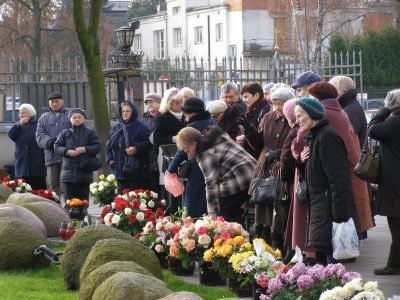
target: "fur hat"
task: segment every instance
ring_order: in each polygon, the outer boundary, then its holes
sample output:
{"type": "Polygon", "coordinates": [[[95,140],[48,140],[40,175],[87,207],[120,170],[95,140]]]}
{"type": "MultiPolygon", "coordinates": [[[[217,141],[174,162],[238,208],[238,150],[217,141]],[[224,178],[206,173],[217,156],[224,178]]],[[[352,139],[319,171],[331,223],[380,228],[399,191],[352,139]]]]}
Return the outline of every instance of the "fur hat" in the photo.
{"type": "Polygon", "coordinates": [[[308,86],[316,82],[324,81],[323,80],[323,78],[318,74],[311,71],[307,71],[297,76],[294,83],[293,82],[292,88],[296,89],[303,86],[308,86]]]}
{"type": "Polygon", "coordinates": [[[353,90],[356,89],[356,85],[353,80],[352,78],[345,76],[336,76],[329,80],[329,83],[333,85],[337,90],[339,94],[341,94],[345,91],[353,90]]]}
{"type": "Polygon", "coordinates": [[[285,102],[283,106],[283,112],[286,118],[287,119],[293,122],[296,121],[294,110],[297,104],[297,98],[293,98],[285,102]]]}
{"type": "Polygon", "coordinates": [[[81,114],[86,120],[86,114],[85,110],[78,108],[74,108],[70,110],[68,115],[70,119],[73,115],[74,114],[78,113],[81,114]]]}
{"type": "Polygon", "coordinates": [[[320,120],[324,117],[325,113],[325,109],[323,105],[317,100],[310,97],[304,97],[297,100],[296,104],[300,106],[304,111],[306,111],[312,120],[320,120]]]}
{"type": "Polygon", "coordinates": [[[205,111],[205,108],[204,103],[201,99],[193,97],[194,98],[191,98],[187,99],[182,107],[182,111],[185,113],[199,113],[205,111]]]}
{"type": "Polygon", "coordinates": [[[48,95],[48,100],[57,99],[63,99],[62,95],[58,92],[53,92],[48,95]]]}
{"type": "Polygon", "coordinates": [[[283,87],[279,87],[281,88],[274,89],[271,94],[270,97],[271,100],[281,100],[286,101],[295,97],[295,95],[292,89],[291,88],[283,87]]]}
{"type": "Polygon", "coordinates": [[[221,100],[212,100],[214,101],[210,101],[207,103],[206,110],[212,114],[216,114],[225,112],[227,108],[227,106],[225,102],[221,100]]]}
{"type": "Polygon", "coordinates": [[[162,99],[161,95],[157,93],[149,93],[145,95],[144,99],[144,103],[146,103],[146,101],[154,101],[160,103],[161,103],[161,99],[162,99]]]}
{"type": "Polygon", "coordinates": [[[338,92],[336,88],[331,84],[327,82],[316,82],[318,83],[314,83],[308,87],[307,92],[312,96],[319,100],[327,99],[332,98],[337,98],[338,96],[338,92]]]}

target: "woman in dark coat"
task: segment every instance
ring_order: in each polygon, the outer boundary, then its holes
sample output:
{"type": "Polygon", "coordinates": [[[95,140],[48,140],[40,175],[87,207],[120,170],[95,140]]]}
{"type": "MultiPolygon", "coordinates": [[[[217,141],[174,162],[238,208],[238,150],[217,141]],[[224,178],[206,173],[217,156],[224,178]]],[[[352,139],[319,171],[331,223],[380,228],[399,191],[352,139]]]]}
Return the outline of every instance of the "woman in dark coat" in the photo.
{"type": "Polygon", "coordinates": [[[237,136],[236,140],[239,144],[243,146],[245,150],[255,158],[259,158],[260,152],[255,150],[251,147],[250,147],[246,141],[246,135],[252,127],[258,128],[260,122],[266,113],[270,112],[270,107],[268,103],[264,99],[264,95],[263,90],[260,84],[255,82],[253,83],[249,83],[243,86],[241,90],[241,94],[245,103],[247,107],[247,112],[238,119],[238,123],[242,126],[244,130],[244,134],[237,136]]]}
{"type": "MultiPolygon", "coordinates": [[[[201,217],[202,215],[207,213],[206,192],[204,176],[194,157],[188,157],[184,151],[181,150],[176,153],[174,158],[170,164],[167,171],[170,173],[176,173],[180,164],[187,159],[190,166],[188,180],[186,185],[183,204],[187,209],[188,215],[192,217],[201,217]]],[[[205,110],[204,103],[201,99],[195,98],[188,98],[185,102],[182,108],[187,123],[187,127],[192,127],[203,133],[210,125],[214,125],[215,121],[211,117],[210,113],[205,110]]]]}
{"type": "Polygon", "coordinates": [[[296,118],[301,130],[306,134],[306,146],[301,154],[300,160],[303,164],[307,185],[309,208],[307,235],[307,246],[315,248],[317,262],[325,265],[331,261],[332,247],[332,222],[340,223],[345,222],[351,217],[352,189],[347,157],[346,148],[344,142],[336,130],[331,127],[328,120],[324,119],[325,109],[319,101],[308,97],[298,99],[295,111],[296,118]]]}
{"type": "MultiPolygon", "coordinates": [[[[266,114],[261,121],[259,125],[258,130],[253,127],[249,130],[248,134],[245,135],[247,143],[256,151],[261,151],[254,173],[254,178],[262,173],[271,174],[272,168],[275,161],[279,161],[283,144],[290,130],[288,123],[283,113],[283,106],[286,101],[295,97],[294,92],[289,88],[282,87],[274,91],[271,95],[272,106],[274,110],[266,114]],[[264,165],[266,170],[262,170],[264,165]]],[[[284,226],[281,220],[273,223],[282,226],[274,228],[273,236],[271,238],[271,228],[273,220],[274,205],[255,205],[255,211],[256,235],[263,238],[274,247],[283,250],[283,236],[284,226]]],[[[283,216],[277,215],[278,218],[283,219],[283,216]]],[[[250,194],[252,194],[252,190],[250,187],[250,194]]]]}
{"type": "Polygon", "coordinates": [[[93,171],[84,171],[79,167],[80,161],[84,155],[95,156],[98,154],[101,148],[101,143],[100,139],[93,129],[86,127],[84,123],[85,119],[85,112],[78,108],[74,108],[69,113],[69,117],[73,128],[64,129],[59,135],[55,143],[54,149],[56,153],[63,157],[61,173],[60,178],[60,182],[64,183],[66,188],[65,197],[67,199],[77,198],[82,200],[84,199],[89,200],[89,186],[93,179],[93,171]]]}
{"type": "Polygon", "coordinates": [[[374,270],[375,275],[400,275],[400,189],[399,185],[400,171],[400,89],[389,92],[385,100],[385,107],[379,109],[369,124],[370,128],[369,135],[370,137],[379,141],[380,145],[379,158],[380,156],[380,165],[378,187],[377,214],[387,216],[388,223],[392,238],[389,256],[386,267],[374,270]]]}
{"type": "Polygon", "coordinates": [[[138,188],[147,189],[151,189],[149,152],[151,145],[149,140],[150,130],[146,125],[138,120],[138,112],[133,103],[126,101],[121,104],[120,111],[120,123],[111,128],[106,148],[106,161],[112,170],[117,180],[119,193],[125,189],[133,190],[138,188]]]}
{"type": "Polygon", "coordinates": [[[8,133],[9,138],[15,142],[15,178],[23,178],[27,183],[31,185],[32,189],[46,189],[46,172],[43,149],[38,146],[35,136],[37,125],[36,111],[32,105],[28,104],[23,104],[19,107],[20,117],[20,121],[12,126],[8,133]]]}

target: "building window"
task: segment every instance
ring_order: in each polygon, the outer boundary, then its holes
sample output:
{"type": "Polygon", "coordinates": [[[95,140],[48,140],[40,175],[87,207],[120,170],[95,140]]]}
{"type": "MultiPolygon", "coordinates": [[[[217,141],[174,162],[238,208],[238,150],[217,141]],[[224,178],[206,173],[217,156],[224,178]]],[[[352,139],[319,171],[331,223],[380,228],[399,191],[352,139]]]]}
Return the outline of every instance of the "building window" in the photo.
{"type": "Polygon", "coordinates": [[[195,27],[194,30],[194,43],[203,43],[203,36],[202,31],[203,33],[203,27],[201,26],[197,27],[195,27]]]}
{"type": "Polygon", "coordinates": [[[229,55],[232,57],[236,57],[237,55],[237,46],[235,45],[229,45],[229,55]]]}
{"type": "Polygon", "coordinates": [[[174,28],[173,31],[173,35],[174,47],[177,47],[182,46],[182,33],[181,28],[174,28]]]}
{"type": "Polygon", "coordinates": [[[181,7],[179,6],[175,6],[177,7],[173,7],[172,10],[172,14],[175,15],[181,14],[181,7]]]}
{"type": "Polygon", "coordinates": [[[223,28],[222,23],[218,23],[217,25],[216,23],[216,41],[222,41],[223,39],[223,28]]]}
{"type": "Polygon", "coordinates": [[[157,59],[161,59],[165,58],[164,39],[164,31],[162,30],[158,31],[155,31],[154,33],[155,51],[155,55],[157,59]]]}
{"type": "Polygon", "coordinates": [[[134,38],[134,50],[137,51],[141,51],[142,49],[142,45],[141,34],[136,34],[134,38]]]}

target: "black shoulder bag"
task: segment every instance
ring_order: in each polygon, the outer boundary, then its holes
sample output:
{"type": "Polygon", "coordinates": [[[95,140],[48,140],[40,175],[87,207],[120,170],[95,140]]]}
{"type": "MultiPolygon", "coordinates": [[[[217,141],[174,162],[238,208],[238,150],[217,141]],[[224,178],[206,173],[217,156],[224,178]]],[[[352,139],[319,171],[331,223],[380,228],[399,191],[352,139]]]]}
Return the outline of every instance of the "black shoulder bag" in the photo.
{"type": "Polygon", "coordinates": [[[368,139],[370,128],[369,128],[366,139],[365,139],[363,147],[359,161],[355,167],[354,172],[356,176],[365,181],[374,183],[378,183],[379,175],[379,155],[378,151],[379,145],[377,144],[373,146],[373,150],[371,153],[368,147],[368,139]]]}

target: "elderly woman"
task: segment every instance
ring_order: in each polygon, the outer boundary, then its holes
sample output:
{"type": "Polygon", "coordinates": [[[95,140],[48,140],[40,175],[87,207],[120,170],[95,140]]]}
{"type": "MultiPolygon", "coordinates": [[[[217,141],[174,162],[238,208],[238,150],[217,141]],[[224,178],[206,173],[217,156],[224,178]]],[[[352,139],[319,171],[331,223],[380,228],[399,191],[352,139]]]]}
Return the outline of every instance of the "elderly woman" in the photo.
{"type": "MultiPolygon", "coordinates": [[[[207,213],[206,194],[204,179],[203,175],[197,163],[194,158],[189,156],[183,151],[178,151],[175,155],[167,170],[170,173],[176,173],[180,164],[184,161],[188,159],[189,167],[188,180],[186,185],[184,197],[184,205],[187,209],[188,215],[192,217],[201,217],[202,215],[207,213]]],[[[200,98],[188,98],[182,108],[188,127],[192,127],[202,132],[203,132],[211,125],[215,124],[214,120],[212,120],[209,112],[205,110],[204,103],[200,98]]]]}
{"type": "Polygon", "coordinates": [[[207,104],[206,109],[211,115],[211,116],[215,121],[215,122],[219,124],[221,121],[226,110],[227,110],[227,106],[225,102],[221,100],[212,100],[214,101],[209,101],[207,104]]]}
{"type": "Polygon", "coordinates": [[[332,259],[332,222],[340,223],[345,222],[351,217],[351,210],[350,206],[352,199],[352,189],[345,143],[336,130],[331,127],[328,120],[324,119],[325,109],[319,101],[309,97],[305,97],[298,100],[295,110],[296,119],[301,131],[305,133],[306,146],[302,152],[300,159],[303,164],[307,184],[309,209],[307,235],[307,246],[312,247],[316,250],[316,259],[318,263],[326,265],[332,259]]]}
{"type": "Polygon", "coordinates": [[[119,193],[125,189],[133,190],[138,188],[147,189],[151,189],[149,150],[152,148],[149,140],[150,130],[146,125],[138,120],[138,112],[134,104],[128,101],[121,103],[120,112],[120,123],[111,128],[106,148],[106,162],[112,170],[117,180],[119,193]]]}
{"type": "Polygon", "coordinates": [[[195,93],[194,93],[193,89],[192,89],[188,87],[182,87],[184,88],[180,89],[177,95],[177,99],[182,100],[182,104],[184,104],[187,99],[195,97],[195,93]]]}
{"type": "Polygon", "coordinates": [[[369,133],[370,137],[379,141],[380,145],[379,158],[380,156],[380,171],[378,185],[377,215],[387,216],[388,223],[392,238],[392,242],[387,263],[385,267],[374,270],[375,275],[400,275],[400,189],[399,185],[400,167],[400,88],[389,92],[385,100],[385,106],[379,109],[369,124],[370,128],[369,133]]]}
{"type": "Polygon", "coordinates": [[[20,121],[11,127],[8,133],[9,138],[15,142],[15,178],[22,178],[31,185],[32,189],[46,189],[46,172],[43,149],[39,147],[36,141],[35,135],[37,127],[37,121],[35,108],[30,104],[23,104],[19,106],[20,121]]]}
{"type": "MultiPolygon", "coordinates": [[[[89,199],[89,186],[93,179],[93,170],[87,170],[82,167],[83,160],[88,158],[84,156],[94,157],[98,154],[101,148],[101,143],[100,139],[94,130],[86,127],[84,123],[86,116],[84,111],[78,108],[70,109],[69,116],[72,126],[72,128],[62,130],[55,143],[55,152],[63,157],[60,181],[65,184],[65,199],[70,199],[74,198],[83,199],[89,199]]],[[[100,164],[97,168],[101,166],[100,164]]]]}
{"type": "Polygon", "coordinates": [[[250,155],[217,126],[212,126],[203,138],[199,131],[191,127],[184,128],[178,133],[177,140],[178,148],[184,151],[188,156],[196,158],[198,164],[201,170],[204,175],[206,188],[207,210],[208,214],[215,216],[217,215],[222,216],[228,221],[242,223],[242,204],[247,201],[249,197],[247,193],[250,183],[251,176],[254,170],[255,163],[255,159],[250,155]]]}
{"type": "MultiPolygon", "coordinates": [[[[279,161],[283,145],[290,130],[290,127],[283,113],[283,106],[286,101],[295,97],[294,93],[290,88],[282,87],[272,91],[271,98],[273,111],[266,114],[260,122],[258,129],[252,127],[246,135],[247,143],[256,151],[261,151],[254,174],[255,177],[261,174],[271,174],[275,161],[279,161]]],[[[280,208],[280,204],[276,204],[274,209],[274,205],[256,205],[255,208],[256,235],[263,238],[275,248],[283,249],[283,240],[284,222],[285,216],[280,214],[276,216],[274,231],[273,236],[271,236],[271,227],[273,219],[273,213],[275,208],[280,208]]],[[[252,193],[251,188],[249,193],[252,193]]]]}

